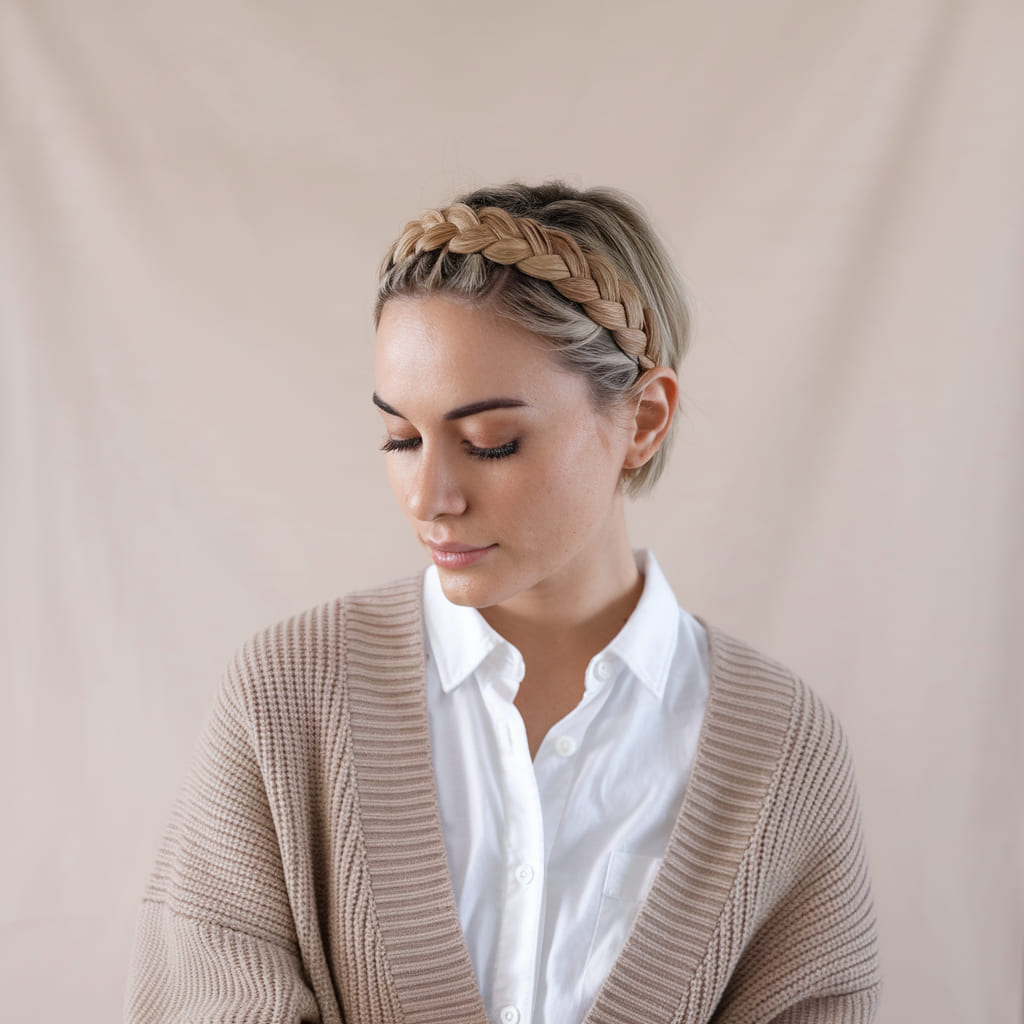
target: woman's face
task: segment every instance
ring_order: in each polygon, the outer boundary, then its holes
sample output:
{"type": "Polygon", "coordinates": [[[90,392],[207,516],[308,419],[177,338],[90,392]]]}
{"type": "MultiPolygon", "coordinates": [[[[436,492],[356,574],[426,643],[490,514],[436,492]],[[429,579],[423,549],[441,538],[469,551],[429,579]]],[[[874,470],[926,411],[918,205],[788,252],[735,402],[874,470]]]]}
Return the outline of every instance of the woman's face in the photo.
{"type": "Polygon", "coordinates": [[[558,366],[539,337],[492,313],[437,296],[392,299],[384,306],[377,331],[375,400],[384,421],[388,471],[392,489],[419,540],[430,550],[447,597],[455,603],[484,609],[499,604],[525,611],[535,597],[545,603],[567,597],[588,582],[624,532],[622,502],[617,485],[631,441],[630,419],[596,410],[583,377],[558,366]]]}

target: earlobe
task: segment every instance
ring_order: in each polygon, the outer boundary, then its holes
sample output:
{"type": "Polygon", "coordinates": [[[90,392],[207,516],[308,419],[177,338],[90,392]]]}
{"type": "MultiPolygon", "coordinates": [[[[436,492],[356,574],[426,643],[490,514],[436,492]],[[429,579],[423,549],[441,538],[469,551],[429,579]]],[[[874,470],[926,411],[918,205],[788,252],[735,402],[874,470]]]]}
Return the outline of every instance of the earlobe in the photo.
{"type": "Polygon", "coordinates": [[[677,376],[670,367],[654,367],[643,374],[636,386],[635,408],[632,440],[624,462],[624,469],[635,469],[647,463],[654,456],[667,436],[677,408],[679,389],[677,376]]]}

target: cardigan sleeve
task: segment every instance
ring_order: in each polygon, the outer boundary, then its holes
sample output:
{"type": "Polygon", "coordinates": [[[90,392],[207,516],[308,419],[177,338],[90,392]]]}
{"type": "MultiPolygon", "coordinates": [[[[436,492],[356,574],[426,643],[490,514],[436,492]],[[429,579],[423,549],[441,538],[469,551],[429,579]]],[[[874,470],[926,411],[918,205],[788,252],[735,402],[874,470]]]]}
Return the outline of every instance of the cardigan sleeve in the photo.
{"type": "Polygon", "coordinates": [[[192,768],[172,815],[139,915],[125,1000],[125,1019],[132,1024],[187,1021],[191,1024],[295,1024],[321,1021],[321,1013],[304,973],[270,802],[251,740],[251,727],[237,673],[229,673],[204,729],[192,768]]]}
{"type": "Polygon", "coordinates": [[[714,1017],[715,1024],[869,1024],[875,1016],[880,989],[880,976],[876,924],[852,765],[846,739],[836,719],[814,693],[800,683],[787,750],[780,763],[759,839],[752,850],[760,864],[760,903],[753,928],[714,1017]]]}
{"type": "Polygon", "coordinates": [[[125,1005],[125,1020],[133,1024],[187,1022],[194,1024],[312,1024],[321,1020],[314,997],[304,982],[299,958],[290,951],[265,940],[217,924],[188,917],[170,910],[165,904],[146,902],[140,915],[133,963],[125,1005]]]}

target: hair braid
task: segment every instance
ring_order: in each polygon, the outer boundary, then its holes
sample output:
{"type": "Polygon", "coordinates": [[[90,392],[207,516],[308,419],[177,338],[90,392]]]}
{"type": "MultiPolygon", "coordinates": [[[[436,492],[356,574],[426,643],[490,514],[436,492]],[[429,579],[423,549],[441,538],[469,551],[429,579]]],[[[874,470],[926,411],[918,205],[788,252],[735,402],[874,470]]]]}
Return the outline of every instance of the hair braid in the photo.
{"type": "Polygon", "coordinates": [[[633,284],[621,277],[606,258],[594,252],[585,252],[567,232],[543,226],[531,217],[515,217],[499,207],[485,207],[477,211],[460,202],[442,210],[430,210],[407,224],[385,258],[382,273],[424,252],[438,251],[460,255],[478,254],[493,263],[509,266],[530,277],[547,281],[564,297],[579,304],[593,322],[608,330],[621,350],[636,361],[641,371],[659,365],[662,355],[656,320],[633,284]]]}

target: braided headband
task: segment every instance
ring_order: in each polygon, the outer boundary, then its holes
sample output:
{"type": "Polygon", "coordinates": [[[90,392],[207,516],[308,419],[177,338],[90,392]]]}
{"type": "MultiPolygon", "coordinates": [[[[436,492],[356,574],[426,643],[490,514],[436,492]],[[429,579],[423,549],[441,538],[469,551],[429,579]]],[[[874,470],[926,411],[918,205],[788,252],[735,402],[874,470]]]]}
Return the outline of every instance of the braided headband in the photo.
{"type": "Polygon", "coordinates": [[[382,273],[424,252],[442,250],[456,254],[479,254],[494,263],[513,266],[524,275],[549,282],[563,296],[581,306],[591,320],[610,331],[619,348],[636,361],[641,372],[657,365],[661,348],[653,313],[645,307],[635,286],[620,278],[610,263],[596,252],[585,253],[570,235],[557,229],[544,227],[529,217],[514,217],[500,208],[487,207],[477,211],[462,203],[443,210],[430,210],[408,223],[384,260],[382,273]]]}

